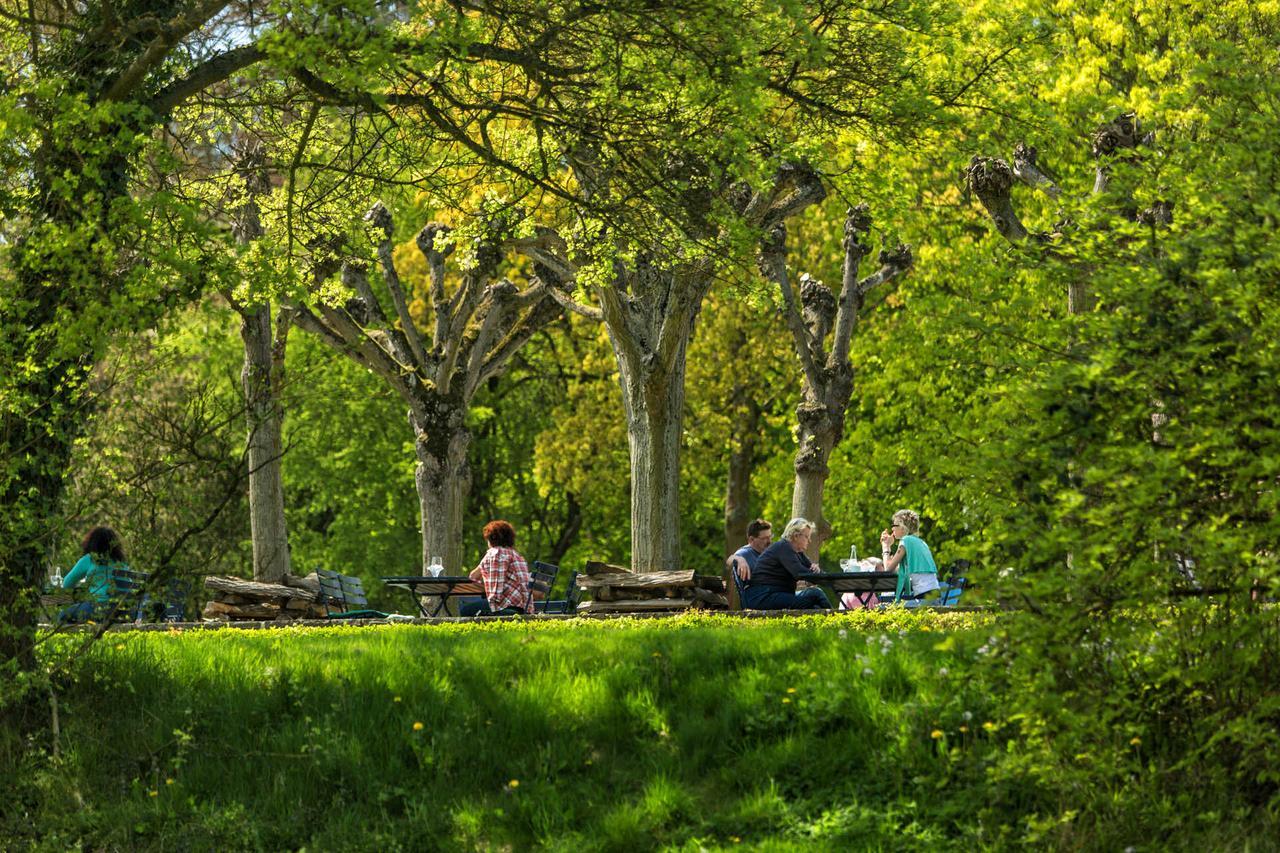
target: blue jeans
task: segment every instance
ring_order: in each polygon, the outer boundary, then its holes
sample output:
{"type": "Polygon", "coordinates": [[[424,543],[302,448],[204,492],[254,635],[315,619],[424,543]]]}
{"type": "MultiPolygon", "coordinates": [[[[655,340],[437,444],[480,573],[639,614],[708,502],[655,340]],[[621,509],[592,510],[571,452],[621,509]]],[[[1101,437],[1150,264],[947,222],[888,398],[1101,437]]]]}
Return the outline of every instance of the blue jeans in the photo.
{"type": "Polygon", "coordinates": [[[507,607],[495,612],[491,608],[487,599],[480,597],[466,597],[459,600],[458,608],[459,616],[465,617],[494,615],[498,616],[519,615],[524,612],[514,607],[507,607]]]}
{"type": "Polygon", "coordinates": [[[97,614],[98,603],[91,601],[82,601],[70,605],[59,612],[56,621],[57,625],[66,625],[81,624],[95,618],[97,614]]]}
{"type": "Polygon", "coordinates": [[[774,609],[813,610],[831,609],[831,604],[821,588],[813,587],[794,593],[775,588],[748,585],[743,605],[751,609],[773,610],[774,609]]]}

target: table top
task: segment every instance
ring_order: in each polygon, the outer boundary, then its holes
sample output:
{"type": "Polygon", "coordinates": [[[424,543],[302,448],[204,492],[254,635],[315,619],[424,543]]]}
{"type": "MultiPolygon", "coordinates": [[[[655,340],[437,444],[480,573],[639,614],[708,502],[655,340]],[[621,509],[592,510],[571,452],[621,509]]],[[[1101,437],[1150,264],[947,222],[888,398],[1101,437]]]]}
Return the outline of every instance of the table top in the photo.
{"type": "Polygon", "coordinates": [[[381,577],[382,582],[386,585],[400,587],[416,592],[434,594],[430,587],[437,587],[434,593],[448,590],[463,584],[473,584],[480,585],[479,581],[472,580],[469,576],[459,576],[441,575],[436,577],[416,575],[417,576],[397,576],[381,577]]]}
{"type": "Polygon", "coordinates": [[[836,592],[895,591],[898,577],[897,572],[820,572],[799,577],[798,580],[831,586],[836,592]]]}

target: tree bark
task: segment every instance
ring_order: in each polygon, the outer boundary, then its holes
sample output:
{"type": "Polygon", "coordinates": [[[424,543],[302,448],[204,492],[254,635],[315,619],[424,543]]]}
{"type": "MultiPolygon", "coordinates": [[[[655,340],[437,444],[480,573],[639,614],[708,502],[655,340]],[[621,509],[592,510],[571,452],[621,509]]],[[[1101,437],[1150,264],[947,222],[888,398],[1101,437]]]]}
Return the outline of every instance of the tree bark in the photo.
{"type": "Polygon", "coordinates": [[[253,552],[253,577],[258,581],[277,582],[290,572],[291,567],[285,514],[282,468],[283,443],[282,438],[283,410],[279,400],[280,379],[270,306],[264,304],[241,312],[241,334],[245,350],[242,380],[248,426],[247,452],[250,517],[253,552]]]}
{"type": "Polygon", "coordinates": [[[464,424],[464,412],[458,411],[432,422],[426,411],[411,411],[410,422],[415,434],[415,447],[418,460],[415,472],[415,482],[420,500],[422,543],[422,571],[424,575],[432,557],[441,557],[447,574],[462,574],[463,532],[464,511],[472,478],[466,454],[473,438],[464,424]]]}
{"type": "Polygon", "coordinates": [[[679,497],[681,445],[684,409],[687,347],[699,309],[711,282],[711,270],[697,263],[681,270],[640,269],[622,274],[615,286],[598,288],[602,311],[618,366],[627,426],[630,464],[632,568],[637,573],[681,569],[679,497]]]}
{"type": "MultiPolygon", "coordinates": [[[[747,376],[735,383],[729,397],[730,439],[730,452],[726,481],[724,520],[724,551],[726,558],[745,543],[748,527],[752,518],[751,495],[751,477],[758,445],[762,408],[756,396],[759,392],[753,376],[747,376]]],[[[734,333],[731,346],[733,359],[741,361],[746,357],[750,342],[745,332],[740,329],[734,333]]]]}
{"type": "MultiPolygon", "coordinates": [[[[288,311],[282,308],[278,336],[274,336],[270,302],[258,301],[244,305],[223,293],[241,317],[241,335],[244,347],[244,360],[241,376],[248,433],[246,447],[254,579],[266,582],[277,582],[291,571],[285,510],[282,467],[283,443],[283,408],[280,402],[283,380],[284,350],[289,326],[288,311]]],[[[248,198],[235,224],[235,236],[238,244],[245,247],[263,235],[257,198],[270,192],[271,185],[263,151],[259,144],[250,143],[241,155],[238,168],[245,179],[248,198]]]]}

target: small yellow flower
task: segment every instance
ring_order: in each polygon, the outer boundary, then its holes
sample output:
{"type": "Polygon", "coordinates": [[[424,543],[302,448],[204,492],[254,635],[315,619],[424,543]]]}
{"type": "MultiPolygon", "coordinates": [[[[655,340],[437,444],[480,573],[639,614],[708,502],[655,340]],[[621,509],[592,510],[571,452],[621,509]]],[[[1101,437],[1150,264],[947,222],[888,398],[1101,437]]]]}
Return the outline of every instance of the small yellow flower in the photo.
{"type": "Polygon", "coordinates": [[[941,729],[936,729],[931,732],[931,738],[935,740],[940,739],[944,737],[944,733],[941,729]]]}
{"type": "Polygon", "coordinates": [[[788,687],[786,692],[789,694],[793,694],[797,692],[796,688],[792,687],[788,687]]]}
{"type": "Polygon", "coordinates": [[[156,790],[150,790],[148,793],[150,797],[157,797],[158,795],[158,791],[156,790]]]}
{"type": "Polygon", "coordinates": [[[1141,738],[1135,735],[1130,741],[1130,745],[1134,745],[1134,746],[1142,744],[1141,738]]]}
{"type": "Polygon", "coordinates": [[[394,697],[393,698],[393,702],[398,703],[402,701],[402,699],[400,696],[396,696],[394,697]]]}
{"type": "Polygon", "coordinates": [[[424,724],[419,721],[415,721],[412,727],[414,731],[420,731],[424,729],[424,724]]]}
{"type": "Polygon", "coordinates": [[[784,697],[782,700],[783,705],[784,704],[788,704],[792,701],[790,700],[792,699],[784,697]]]}
{"type": "Polygon", "coordinates": [[[990,721],[983,722],[983,727],[984,731],[989,732],[995,731],[997,727],[996,724],[990,721]]]}
{"type": "Polygon", "coordinates": [[[115,645],[115,650],[121,650],[125,647],[123,643],[120,643],[115,645]]]}
{"type": "Polygon", "coordinates": [[[661,653],[657,651],[654,651],[651,656],[657,658],[662,657],[661,653]]]}
{"type": "Polygon", "coordinates": [[[518,788],[520,783],[518,779],[511,779],[508,783],[508,787],[512,789],[518,788]]]}
{"type": "Polygon", "coordinates": [[[175,780],[172,778],[166,778],[165,783],[166,785],[170,785],[174,784],[175,780]]]}
{"type": "Polygon", "coordinates": [[[817,677],[817,673],[813,671],[812,670],[809,674],[810,679],[811,678],[815,678],[817,677]]]}
{"type": "Polygon", "coordinates": [[[730,836],[730,840],[734,843],[736,844],[741,842],[741,838],[737,836],[730,836]]]}
{"type": "Polygon", "coordinates": [[[962,733],[967,733],[969,730],[967,725],[961,725],[958,730],[962,733]]]}

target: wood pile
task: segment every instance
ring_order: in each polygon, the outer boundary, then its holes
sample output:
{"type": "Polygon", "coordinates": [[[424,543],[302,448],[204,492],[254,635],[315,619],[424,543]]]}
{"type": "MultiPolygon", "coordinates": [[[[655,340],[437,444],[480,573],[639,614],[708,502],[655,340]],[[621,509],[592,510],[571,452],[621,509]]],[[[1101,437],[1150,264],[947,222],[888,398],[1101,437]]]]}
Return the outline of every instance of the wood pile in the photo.
{"type": "Polygon", "coordinates": [[[710,575],[698,575],[692,570],[635,573],[624,567],[591,561],[586,564],[586,573],[577,577],[578,589],[591,592],[592,600],[578,604],[578,613],[625,613],[679,611],[689,609],[723,609],[728,607],[723,578],[710,575]]]}
{"type": "Polygon", "coordinates": [[[202,612],[204,619],[227,621],[249,620],[286,622],[301,619],[326,619],[325,609],[318,601],[320,588],[316,573],[304,577],[286,575],[282,584],[264,583],[226,576],[208,576],[203,585],[214,593],[202,612]]]}

